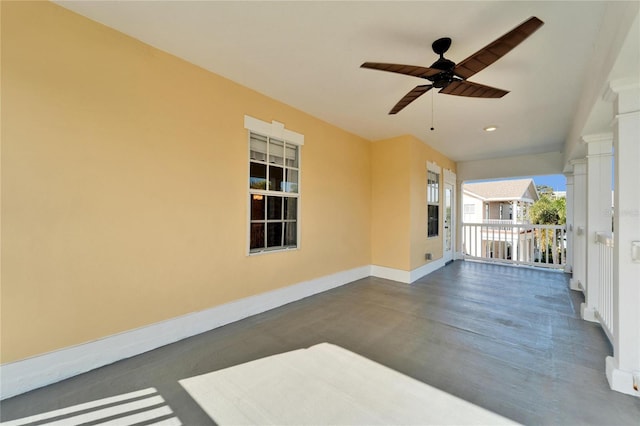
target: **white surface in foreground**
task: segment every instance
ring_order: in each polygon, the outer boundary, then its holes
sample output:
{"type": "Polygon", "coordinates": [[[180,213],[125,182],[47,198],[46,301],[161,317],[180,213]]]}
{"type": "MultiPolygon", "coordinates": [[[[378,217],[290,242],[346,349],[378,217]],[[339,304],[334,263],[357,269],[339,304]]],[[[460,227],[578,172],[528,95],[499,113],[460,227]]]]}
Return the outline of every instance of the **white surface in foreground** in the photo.
{"type": "Polygon", "coordinates": [[[382,424],[494,425],[515,423],[496,414],[383,366],[335,345],[324,343],[315,346],[268,357],[218,371],[181,380],[181,384],[217,424],[298,424],[365,424],[369,425],[382,424]]]}

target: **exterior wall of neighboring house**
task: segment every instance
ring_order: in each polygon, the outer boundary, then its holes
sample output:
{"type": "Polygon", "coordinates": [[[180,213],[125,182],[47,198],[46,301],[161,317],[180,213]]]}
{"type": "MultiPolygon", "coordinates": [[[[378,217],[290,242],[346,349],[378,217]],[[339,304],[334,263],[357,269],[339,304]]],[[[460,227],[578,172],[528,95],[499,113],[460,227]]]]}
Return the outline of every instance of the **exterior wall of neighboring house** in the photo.
{"type": "Polygon", "coordinates": [[[483,219],[484,211],[484,202],[480,197],[475,194],[471,193],[467,191],[464,191],[463,196],[463,222],[468,223],[481,223],[483,219]]]}
{"type": "MultiPolygon", "coordinates": [[[[474,192],[474,184],[466,184],[463,188],[463,222],[468,223],[481,223],[491,225],[497,225],[524,224],[529,223],[528,211],[538,196],[533,180],[528,178],[528,181],[508,182],[503,181],[487,182],[477,185],[477,189],[481,194],[474,192]]],[[[468,234],[466,243],[469,247],[462,247],[466,254],[473,253],[477,256],[498,259],[521,260],[530,258],[534,251],[534,236],[532,232],[510,226],[503,227],[484,227],[468,234]]]]}

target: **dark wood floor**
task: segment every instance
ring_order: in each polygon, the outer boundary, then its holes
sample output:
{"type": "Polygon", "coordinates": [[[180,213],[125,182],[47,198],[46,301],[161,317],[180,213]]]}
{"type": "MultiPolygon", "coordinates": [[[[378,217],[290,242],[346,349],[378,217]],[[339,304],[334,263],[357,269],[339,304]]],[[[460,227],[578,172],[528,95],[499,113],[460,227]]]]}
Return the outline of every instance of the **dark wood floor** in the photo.
{"type": "Polygon", "coordinates": [[[411,285],[370,277],[150,352],[2,402],[0,418],[4,421],[154,386],[184,425],[206,425],[212,422],[178,384],[179,379],[220,369],[262,357],[324,342],[334,343],[445,391],[524,424],[547,424],[640,425],[640,401],[636,398],[610,391],[604,373],[604,359],[612,353],[608,340],[598,325],[580,320],[578,311],[583,296],[568,289],[568,279],[563,273],[459,261],[428,275],[411,285]]]}

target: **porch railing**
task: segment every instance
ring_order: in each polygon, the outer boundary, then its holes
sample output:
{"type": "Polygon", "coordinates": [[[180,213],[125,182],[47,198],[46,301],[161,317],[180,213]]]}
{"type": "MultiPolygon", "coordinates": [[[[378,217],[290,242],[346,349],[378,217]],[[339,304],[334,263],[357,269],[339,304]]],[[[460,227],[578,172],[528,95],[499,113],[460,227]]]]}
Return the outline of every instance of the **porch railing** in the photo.
{"type": "Polygon", "coordinates": [[[482,222],[484,224],[497,224],[501,225],[520,224],[526,224],[530,223],[526,220],[518,219],[483,219],[482,222]]]}
{"type": "Polygon", "coordinates": [[[595,235],[598,246],[598,256],[600,269],[599,276],[599,292],[598,307],[595,309],[597,317],[611,342],[613,342],[614,331],[613,326],[613,253],[614,241],[612,233],[604,232],[599,232],[595,235]]]}
{"type": "Polygon", "coordinates": [[[564,269],[566,262],[566,225],[505,224],[469,223],[462,223],[462,236],[463,250],[465,258],[484,261],[534,266],[558,269],[564,269]]]}

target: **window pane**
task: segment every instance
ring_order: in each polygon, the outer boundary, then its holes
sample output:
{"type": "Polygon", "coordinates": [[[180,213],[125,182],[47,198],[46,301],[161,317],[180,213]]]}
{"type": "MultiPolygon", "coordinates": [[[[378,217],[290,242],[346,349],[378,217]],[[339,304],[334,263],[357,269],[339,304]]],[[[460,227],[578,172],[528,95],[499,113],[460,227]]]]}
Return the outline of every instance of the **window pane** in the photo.
{"type": "Polygon", "coordinates": [[[284,219],[287,220],[293,220],[297,219],[297,198],[288,197],[284,199],[285,203],[284,219]]]}
{"type": "Polygon", "coordinates": [[[252,133],[250,140],[250,159],[258,161],[266,161],[267,145],[267,138],[263,136],[252,133]]]}
{"type": "Polygon", "coordinates": [[[435,205],[428,205],[428,237],[438,236],[439,224],[439,206],[435,205]]]}
{"type": "Polygon", "coordinates": [[[428,172],[428,177],[427,198],[428,202],[433,203],[439,203],[439,174],[429,171],[428,172]]]}
{"type": "Polygon", "coordinates": [[[265,225],[262,223],[252,223],[251,226],[250,245],[250,249],[259,249],[265,247],[265,225]]]}
{"type": "Polygon", "coordinates": [[[250,188],[255,189],[261,189],[265,190],[267,181],[266,178],[266,165],[252,162],[250,164],[250,188]]]}
{"type": "Polygon", "coordinates": [[[283,189],[284,169],[281,167],[273,166],[269,166],[269,190],[274,191],[282,191],[283,189]]]}
{"type": "Polygon", "coordinates": [[[287,175],[286,182],[285,182],[283,190],[287,192],[297,193],[298,191],[298,172],[297,170],[287,169],[286,173],[287,175]]]}
{"type": "Polygon", "coordinates": [[[439,174],[434,174],[434,200],[432,200],[436,203],[439,203],[439,174]]]}
{"type": "Polygon", "coordinates": [[[251,220],[265,220],[265,199],[264,201],[265,196],[258,194],[250,194],[251,208],[251,220]]]}
{"type": "Polygon", "coordinates": [[[298,166],[298,147],[295,145],[287,144],[286,147],[285,151],[286,155],[286,166],[290,167],[294,167],[297,168],[298,166]]]}
{"type": "Polygon", "coordinates": [[[269,147],[269,163],[277,164],[280,165],[284,165],[284,145],[283,141],[275,140],[270,138],[269,147]]]}
{"type": "Polygon", "coordinates": [[[276,223],[267,223],[267,247],[273,247],[282,246],[282,222],[276,223]]]}
{"type": "Polygon", "coordinates": [[[282,220],[282,206],[283,198],[279,197],[269,196],[267,199],[267,220],[282,220]]]}
{"type": "Polygon", "coordinates": [[[284,246],[291,246],[295,247],[297,244],[297,222],[286,222],[285,225],[284,246]]]}

